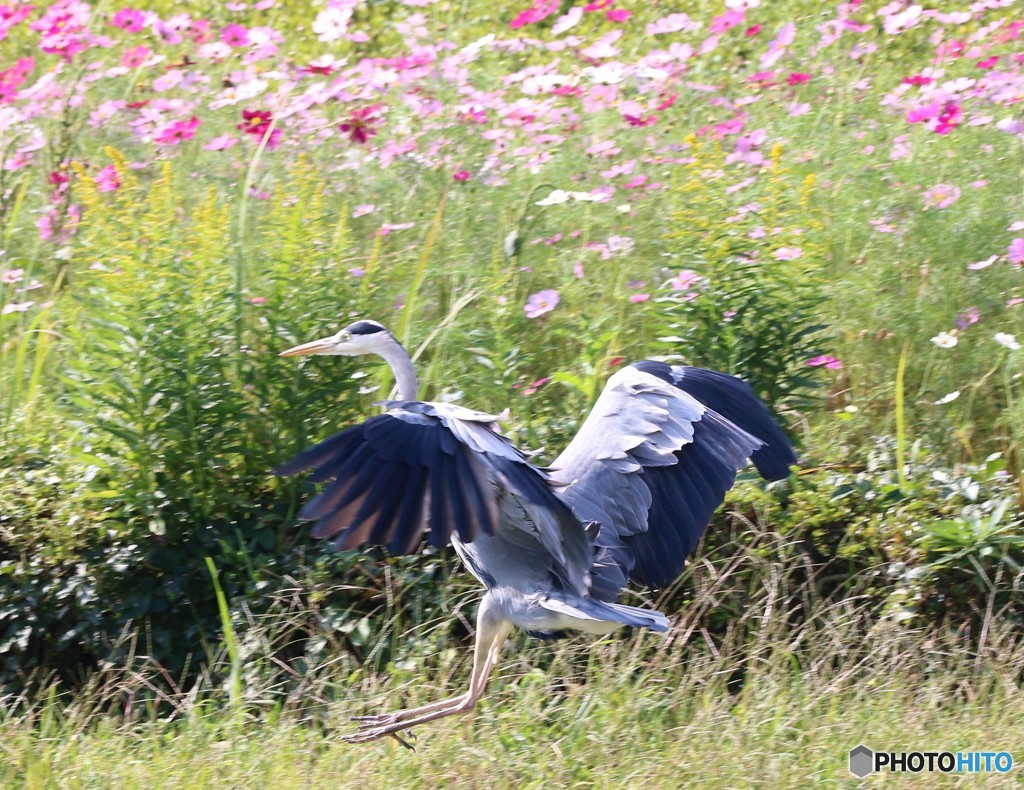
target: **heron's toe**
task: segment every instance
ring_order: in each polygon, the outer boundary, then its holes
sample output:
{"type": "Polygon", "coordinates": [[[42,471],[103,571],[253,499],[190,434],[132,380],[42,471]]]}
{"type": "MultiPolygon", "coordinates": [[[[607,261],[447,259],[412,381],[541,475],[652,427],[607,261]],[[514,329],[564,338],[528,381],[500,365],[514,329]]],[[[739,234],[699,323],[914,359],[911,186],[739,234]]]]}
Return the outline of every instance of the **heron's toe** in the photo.
{"type": "Polygon", "coordinates": [[[401,745],[410,750],[416,749],[406,738],[416,739],[411,730],[402,730],[401,726],[394,725],[378,727],[371,727],[365,725],[356,732],[343,737],[343,741],[354,744],[365,743],[390,735],[395,738],[401,745]]]}
{"type": "Polygon", "coordinates": [[[360,731],[366,731],[375,728],[395,724],[401,720],[402,716],[402,711],[372,715],[351,717],[352,721],[361,722],[357,728],[360,731]]]}

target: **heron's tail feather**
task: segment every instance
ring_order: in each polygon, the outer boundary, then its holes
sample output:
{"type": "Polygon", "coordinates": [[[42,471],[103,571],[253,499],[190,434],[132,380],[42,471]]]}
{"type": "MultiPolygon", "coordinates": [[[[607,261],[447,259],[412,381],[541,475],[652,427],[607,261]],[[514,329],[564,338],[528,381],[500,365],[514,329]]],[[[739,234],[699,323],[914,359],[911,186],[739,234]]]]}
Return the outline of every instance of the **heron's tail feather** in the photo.
{"type": "Polygon", "coordinates": [[[669,624],[668,618],[660,612],[616,603],[608,603],[589,598],[575,600],[571,603],[553,598],[546,598],[542,603],[543,607],[551,611],[582,620],[592,620],[618,623],[635,627],[644,627],[657,631],[667,631],[669,624]]]}

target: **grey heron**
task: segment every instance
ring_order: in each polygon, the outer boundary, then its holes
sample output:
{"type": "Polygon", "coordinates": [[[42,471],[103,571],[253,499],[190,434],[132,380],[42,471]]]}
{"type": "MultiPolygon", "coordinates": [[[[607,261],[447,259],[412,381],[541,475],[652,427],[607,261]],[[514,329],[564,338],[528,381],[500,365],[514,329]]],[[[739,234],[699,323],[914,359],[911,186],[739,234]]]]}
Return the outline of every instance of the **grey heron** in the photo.
{"type": "Polygon", "coordinates": [[[281,356],[377,354],[391,366],[397,383],[397,400],[385,402],[386,411],[324,440],[275,470],[281,476],[312,469],[310,481],[331,483],[302,509],[299,517],[316,521],[311,536],[332,539],[337,549],[350,550],[369,544],[386,545],[393,554],[412,553],[424,538],[435,548],[451,544],[467,568],[486,588],[477,615],[471,680],[464,694],[413,709],[363,717],[351,743],[377,739],[446,716],[470,711],[481,697],[505,639],[515,626],[540,636],[570,630],[604,635],[625,625],[665,632],[670,622],[662,612],[616,603],[627,580],[657,588],[675,580],[739,471],[750,458],[761,475],[770,481],[785,478],[796,459],[792,446],[767,409],[744,381],[721,372],[644,360],[614,372],[576,436],[547,470],[536,466],[497,430],[497,417],[449,403],[420,401],[413,361],[397,339],[380,323],[362,319],[330,336],[289,349],[281,356]]]}

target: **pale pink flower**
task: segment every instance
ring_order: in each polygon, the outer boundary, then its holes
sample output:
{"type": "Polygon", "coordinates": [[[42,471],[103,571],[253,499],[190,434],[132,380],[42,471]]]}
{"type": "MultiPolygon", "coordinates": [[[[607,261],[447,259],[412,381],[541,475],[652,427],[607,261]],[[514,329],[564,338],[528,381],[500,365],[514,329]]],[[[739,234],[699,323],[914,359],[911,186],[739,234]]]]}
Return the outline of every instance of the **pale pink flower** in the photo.
{"type": "Polygon", "coordinates": [[[560,300],[557,290],[553,289],[546,289],[530,295],[524,309],[528,318],[536,318],[553,310],[558,304],[560,300]]]}
{"type": "Polygon", "coordinates": [[[670,281],[669,285],[671,289],[676,291],[689,290],[703,278],[694,271],[690,270],[680,270],[675,278],[670,281]]]}
{"type": "Polygon", "coordinates": [[[567,31],[579,23],[583,15],[582,7],[575,6],[558,19],[551,28],[551,34],[556,36],[567,31]]]}
{"type": "Polygon", "coordinates": [[[971,306],[957,316],[956,323],[959,329],[963,330],[976,323],[980,320],[980,312],[978,308],[974,306],[971,306]]]}
{"type": "Polygon", "coordinates": [[[966,265],[969,270],[981,270],[989,267],[997,261],[999,257],[998,255],[993,255],[984,260],[966,265]]]}
{"type": "Polygon", "coordinates": [[[934,186],[924,192],[923,197],[925,208],[945,209],[953,205],[960,198],[961,192],[959,188],[954,185],[941,183],[934,186]]]}
{"type": "Polygon", "coordinates": [[[1012,240],[1008,248],[1008,260],[1015,268],[1024,265],[1024,238],[1018,237],[1012,240]]]}
{"type": "Polygon", "coordinates": [[[343,8],[331,7],[319,12],[312,25],[312,30],[321,42],[328,43],[342,38],[346,33],[352,13],[352,8],[343,8]]]}
{"type": "Polygon", "coordinates": [[[203,146],[204,150],[212,151],[225,150],[230,148],[237,144],[238,139],[230,135],[226,134],[215,137],[203,146]]]}

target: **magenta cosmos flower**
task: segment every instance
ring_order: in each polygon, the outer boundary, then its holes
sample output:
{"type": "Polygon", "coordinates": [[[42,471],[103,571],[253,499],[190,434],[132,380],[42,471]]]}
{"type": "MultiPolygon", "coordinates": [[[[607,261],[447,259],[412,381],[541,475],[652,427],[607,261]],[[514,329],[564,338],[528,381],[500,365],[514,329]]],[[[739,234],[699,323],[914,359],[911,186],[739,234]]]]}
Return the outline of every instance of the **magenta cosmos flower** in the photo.
{"type": "Polygon", "coordinates": [[[378,113],[382,107],[374,105],[352,111],[349,118],[338,126],[339,130],[349,136],[353,143],[364,144],[377,133],[374,126],[380,123],[381,119],[378,113]]]}
{"type": "Polygon", "coordinates": [[[825,368],[835,370],[842,369],[843,365],[841,360],[831,355],[820,355],[807,360],[805,364],[809,366],[815,367],[824,366],[825,368]]]}
{"type": "Polygon", "coordinates": [[[249,35],[249,31],[242,25],[236,23],[227,25],[221,32],[220,40],[229,46],[234,48],[247,46],[250,42],[249,35]]]}
{"type": "Polygon", "coordinates": [[[528,318],[536,318],[553,310],[559,302],[559,295],[556,289],[546,289],[530,295],[524,309],[528,318]]]}
{"type": "Polygon", "coordinates": [[[170,124],[159,131],[154,138],[154,142],[161,145],[175,145],[190,139],[194,136],[200,122],[197,117],[194,116],[186,121],[177,121],[170,124]]]}

